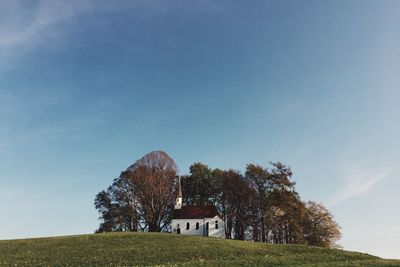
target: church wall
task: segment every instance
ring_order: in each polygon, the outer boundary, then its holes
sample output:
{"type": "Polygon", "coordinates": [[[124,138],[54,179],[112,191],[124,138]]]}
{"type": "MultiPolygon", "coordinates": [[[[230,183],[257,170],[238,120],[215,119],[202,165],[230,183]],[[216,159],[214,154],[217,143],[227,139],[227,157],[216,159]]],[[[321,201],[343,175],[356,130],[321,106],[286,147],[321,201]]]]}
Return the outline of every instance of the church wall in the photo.
{"type": "Polygon", "coordinates": [[[177,224],[179,224],[180,232],[180,234],[193,235],[203,235],[203,219],[173,219],[172,222],[172,231],[173,233],[177,233],[177,224]],[[186,230],[186,225],[189,221],[190,226],[189,230],[186,230]],[[196,223],[199,222],[199,228],[200,229],[196,230],[196,223]]]}
{"type": "Polygon", "coordinates": [[[177,226],[179,223],[180,233],[180,234],[189,235],[196,235],[203,236],[206,230],[206,224],[208,221],[209,225],[209,236],[216,237],[224,238],[225,236],[224,224],[222,220],[220,218],[216,217],[215,218],[195,219],[173,219],[171,223],[172,225],[172,233],[177,233],[177,226]],[[186,228],[186,224],[189,222],[190,226],[188,231],[186,228]],[[200,229],[196,230],[196,225],[197,221],[199,224],[199,228],[200,229]],[[216,229],[215,222],[216,221],[218,221],[218,229],[216,229]]]}
{"type": "Polygon", "coordinates": [[[206,219],[209,223],[209,236],[223,238],[225,238],[225,233],[224,224],[223,220],[217,217],[215,218],[210,218],[206,219]],[[215,222],[218,221],[218,229],[216,229],[216,225],[215,222]]]}

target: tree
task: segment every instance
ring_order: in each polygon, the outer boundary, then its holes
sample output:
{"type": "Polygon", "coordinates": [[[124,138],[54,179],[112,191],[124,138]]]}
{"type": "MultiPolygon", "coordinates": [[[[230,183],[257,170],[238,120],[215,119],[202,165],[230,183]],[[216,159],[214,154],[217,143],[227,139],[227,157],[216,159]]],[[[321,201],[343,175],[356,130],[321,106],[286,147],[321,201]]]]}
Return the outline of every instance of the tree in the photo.
{"type": "Polygon", "coordinates": [[[252,190],[245,178],[238,172],[233,170],[223,171],[218,170],[219,176],[218,182],[220,191],[219,206],[221,208],[226,226],[226,237],[230,239],[233,235],[234,239],[244,240],[246,229],[248,228],[251,217],[250,215],[251,199],[252,190]]]}
{"type": "Polygon", "coordinates": [[[272,186],[272,178],[268,170],[259,165],[248,164],[246,168],[245,177],[254,183],[256,194],[252,195],[252,199],[253,223],[252,227],[253,231],[253,239],[258,240],[258,230],[260,227],[261,233],[261,241],[266,243],[267,237],[266,221],[265,219],[268,208],[268,196],[271,190],[272,186]]]}
{"type": "Polygon", "coordinates": [[[268,219],[270,227],[272,241],[273,243],[288,244],[300,244],[304,243],[302,224],[304,217],[304,205],[301,201],[299,196],[296,192],[292,191],[275,189],[269,197],[270,205],[268,213],[268,219]]]}
{"type": "Polygon", "coordinates": [[[138,204],[138,211],[146,226],[149,232],[156,232],[161,231],[168,226],[170,219],[170,215],[174,205],[175,197],[174,193],[176,183],[177,167],[174,161],[164,151],[153,151],[137,161],[122,174],[122,176],[129,180],[135,189],[135,198],[138,204]]]}
{"type": "Polygon", "coordinates": [[[302,203],[298,194],[295,190],[295,182],[291,181],[292,173],[291,168],[279,162],[275,163],[271,162],[272,168],[269,172],[270,174],[270,192],[268,195],[268,202],[269,204],[267,213],[268,215],[268,220],[270,227],[269,231],[273,243],[291,243],[295,244],[304,243],[302,228],[302,224],[304,216],[304,204],[302,203]]]}
{"type": "Polygon", "coordinates": [[[122,177],[117,177],[105,192],[104,190],[97,194],[95,200],[95,207],[100,213],[101,224],[96,232],[126,231],[136,231],[139,225],[139,219],[137,211],[137,204],[134,198],[133,185],[126,179],[122,177]]]}
{"type": "Polygon", "coordinates": [[[272,168],[270,172],[271,174],[273,189],[277,189],[281,191],[294,191],[295,182],[290,181],[293,174],[290,167],[280,162],[269,162],[272,166],[272,168]]]}
{"type": "Polygon", "coordinates": [[[170,216],[174,205],[175,195],[177,167],[173,160],[165,152],[159,151],[153,151],[136,162],[120,175],[106,191],[102,191],[95,197],[95,207],[100,214],[101,223],[97,232],[110,231],[135,231],[139,228],[152,232],[165,230],[169,227],[170,216]]]}
{"type": "Polygon", "coordinates": [[[195,205],[199,206],[214,203],[215,199],[217,193],[215,180],[213,176],[213,171],[206,165],[197,161],[190,166],[190,175],[182,176],[182,183],[184,194],[184,199],[186,204],[191,205],[195,205]]]}
{"type": "Polygon", "coordinates": [[[340,230],[340,226],[336,222],[332,214],[321,204],[312,201],[306,202],[306,214],[304,222],[304,237],[308,244],[308,245],[324,247],[337,247],[336,242],[340,239],[341,235],[340,230]]]}
{"type": "MultiPolygon", "coordinates": [[[[330,247],[336,246],[336,242],[341,236],[339,225],[334,221],[333,216],[323,205],[312,202],[303,203],[295,189],[295,184],[292,180],[292,170],[286,165],[279,162],[271,162],[272,168],[267,168],[253,164],[248,164],[244,176],[238,171],[232,170],[210,169],[207,165],[197,162],[190,166],[190,174],[182,177],[185,204],[198,206],[210,204],[214,204],[222,215],[225,225],[225,234],[227,239],[251,239],[263,242],[293,244],[306,244],[315,246],[330,247]]],[[[97,232],[118,231],[135,231],[139,229],[152,232],[168,230],[176,196],[177,178],[177,167],[172,158],[162,151],[155,151],[146,155],[137,161],[125,171],[106,189],[97,194],[95,200],[95,206],[99,213],[101,222],[97,232]]]]}

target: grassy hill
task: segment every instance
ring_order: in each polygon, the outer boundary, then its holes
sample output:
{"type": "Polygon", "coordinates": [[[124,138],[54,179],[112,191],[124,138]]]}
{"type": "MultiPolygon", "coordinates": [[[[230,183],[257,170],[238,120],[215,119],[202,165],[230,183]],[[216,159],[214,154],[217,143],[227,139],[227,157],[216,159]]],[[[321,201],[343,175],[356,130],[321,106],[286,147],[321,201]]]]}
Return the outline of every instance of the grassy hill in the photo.
{"type": "Polygon", "coordinates": [[[216,266],[241,266],[246,265],[261,266],[400,266],[400,261],[394,260],[385,260],[370,255],[333,249],[326,249],[296,245],[275,245],[200,237],[153,233],[112,233],[46,238],[0,241],[0,266],[140,266],[147,265],[170,266],[191,266],[195,265],[216,266]]]}

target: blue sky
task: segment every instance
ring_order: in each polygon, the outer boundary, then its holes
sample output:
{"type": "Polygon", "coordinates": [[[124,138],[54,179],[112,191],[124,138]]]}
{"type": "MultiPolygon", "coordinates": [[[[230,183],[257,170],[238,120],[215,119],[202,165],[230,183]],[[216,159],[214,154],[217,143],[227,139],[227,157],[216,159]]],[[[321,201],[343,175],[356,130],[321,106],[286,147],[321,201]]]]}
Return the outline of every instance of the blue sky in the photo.
{"type": "Polygon", "coordinates": [[[266,165],[270,161],[282,161],[292,167],[298,190],[304,200],[316,200],[328,206],[342,227],[343,237],[340,243],[345,249],[362,251],[385,257],[399,257],[399,186],[400,108],[398,104],[400,83],[400,3],[396,1],[255,1],[141,1],[98,2],[94,0],[62,1],[0,1],[0,214],[0,239],[87,233],[93,232],[98,225],[97,214],[93,207],[94,195],[109,185],[114,177],[140,157],[153,150],[162,149],[174,158],[182,174],[187,173],[190,163],[201,161],[213,167],[243,169],[250,162],[266,165]]]}

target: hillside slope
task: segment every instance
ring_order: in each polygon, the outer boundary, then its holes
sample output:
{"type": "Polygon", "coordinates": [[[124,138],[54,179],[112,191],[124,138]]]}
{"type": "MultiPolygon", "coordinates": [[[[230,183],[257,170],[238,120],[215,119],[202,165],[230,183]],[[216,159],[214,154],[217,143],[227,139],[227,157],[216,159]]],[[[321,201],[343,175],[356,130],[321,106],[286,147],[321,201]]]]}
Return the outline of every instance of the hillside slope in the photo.
{"type": "Polygon", "coordinates": [[[267,266],[400,266],[400,261],[394,260],[385,260],[365,254],[332,249],[325,249],[295,245],[273,245],[239,241],[155,233],[112,233],[108,234],[99,234],[59,237],[0,241],[0,266],[135,266],[150,265],[173,266],[191,266],[195,265],[216,266],[260,265],[267,266]]]}

